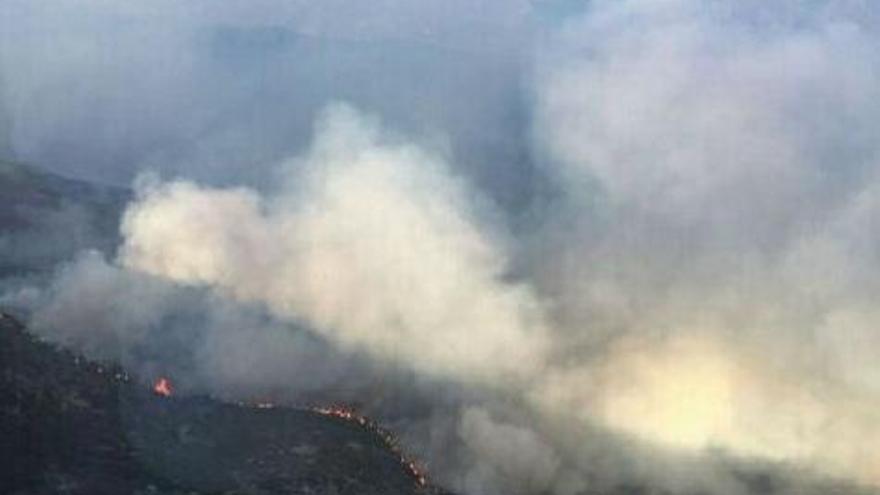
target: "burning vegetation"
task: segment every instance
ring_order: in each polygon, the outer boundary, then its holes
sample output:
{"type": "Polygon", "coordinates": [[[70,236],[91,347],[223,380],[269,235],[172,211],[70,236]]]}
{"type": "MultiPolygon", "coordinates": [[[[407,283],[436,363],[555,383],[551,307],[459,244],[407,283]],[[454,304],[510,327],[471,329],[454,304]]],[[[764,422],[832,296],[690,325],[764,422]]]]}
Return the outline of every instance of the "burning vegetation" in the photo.
{"type": "MultiPolygon", "coordinates": [[[[402,449],[396,437],[388,430],[369,418],[360,414],[352,407],[341,405],[332,405],[328,406],[315,406],[307,409],[319,414],[342,420],[349,423],[353,423],[380,438],[382,442],[393,454],[399,458],[399,462],[419,487],[428,487],[428,479],[425,467],[405,454],[402,449]]],[[[166,377],[159,377],[154,383],[152,389],[155,394],[164,397],[171,397],[174,393],[174,388],[170,379],[166,377]]],[[[257,402],[237,402],[238,406],[260,409],[272,409],[276,407],[274,403],[267,401],[257,402]]]]}
{"type": "Polygon", "coordinates": [[[392,453],[398,456],[401,464],[421,488],[427,486],[428,481],[426,468],[422,465],[405,454],[402,449],[396,437],[388,430],[369,418],[360,414],[351,407],[339,405],[319,406],[311,408],[316,413],[340,419],[349,422],[354,423],[378,436],[392,453]]]}
{"type": "Polygon", "coordinates": [[[170,380],[164,377],[159,377],[156,381],[153,386],[153,391],[158,395],[166,397],[170,397],[173,393],[173,387],[170,380]]]}

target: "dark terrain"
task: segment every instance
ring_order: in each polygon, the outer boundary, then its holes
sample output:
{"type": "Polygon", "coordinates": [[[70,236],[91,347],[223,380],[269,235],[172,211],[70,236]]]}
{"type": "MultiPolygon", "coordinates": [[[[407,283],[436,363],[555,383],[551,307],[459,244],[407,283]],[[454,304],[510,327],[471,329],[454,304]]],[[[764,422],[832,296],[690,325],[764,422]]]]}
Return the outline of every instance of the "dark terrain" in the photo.
{"type": "Polygon", "coordinates": [[[121,368],[91,362],[33,338],[16,319],[4,313],[0,321],[0,436],[1,494],[295,494],[413,494],[438,493],[421,485],[379,435],[351,421],[306,410],[227,404],[207,398],[163,397],[126,375],[121,368]]]}

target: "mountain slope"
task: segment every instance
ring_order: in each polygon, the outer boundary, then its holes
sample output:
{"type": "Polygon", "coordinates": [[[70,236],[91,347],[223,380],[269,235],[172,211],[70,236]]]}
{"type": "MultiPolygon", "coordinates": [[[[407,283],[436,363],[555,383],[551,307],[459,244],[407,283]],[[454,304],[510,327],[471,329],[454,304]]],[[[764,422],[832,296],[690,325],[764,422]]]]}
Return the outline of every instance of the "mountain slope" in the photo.
{"type": "Polygon", "coordinates": [[[0,494],[168,494],[274,494],[305,493],[366,495],[437,493],[421,485],[379,435],[359,424],[308,410],[255,407],[224,403],[208,398],[162,397],[128,377],[121,368],[91,362],[32,338],[14,318],[4,313],[0,319],[0,439],[0,494]]]}

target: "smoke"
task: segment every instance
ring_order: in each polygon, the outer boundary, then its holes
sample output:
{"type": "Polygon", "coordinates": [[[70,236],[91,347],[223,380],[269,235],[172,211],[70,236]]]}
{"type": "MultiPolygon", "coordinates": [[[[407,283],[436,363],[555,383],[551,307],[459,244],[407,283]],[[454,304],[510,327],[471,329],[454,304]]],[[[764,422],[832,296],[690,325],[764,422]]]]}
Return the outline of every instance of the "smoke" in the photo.
{"type": "MultiPolygon", "coordinates": [[[[279,401],[353,400],[394,429],[443,484],[467,494],[570,494],[634,490],[680,493],[820,493],[863,485],[866,492],[880,486],[880,462],[871,450],[880,440],[878,270],[880,65],[874,8],[847,2],[782,4],[600,0],[539,36],[530,86],[531,161],[494,164],[475,175],[459,158],[461,153],[382,112],[384,120],[339,103],[320,112],[308,148],[279,162],[271,187],[220,187],[184,178],[141,177],[121,225],[122,243],[114,260],[87,253],[65,267],[47,290],[21,293],[35,311],[31,323],[39,333],[99,357],[119,359],[144,376],[169,371],[188,389],[234,398],[268,397],[279,401]]],[[[484,123],[481,107],[462,114],[484,123]]]]}
{"type": "Polygon", "coordinates": [[[102,254],[93,251],[84,253],[58,273],[51,287],[43,292],[19,291],[17,301],[10,297],[7,302],[39,308],[29,323],[45,337],[97,359],[119,361],[135,375],[148,380],[161,375],[173,376],[176,387],[185,393],[189,391],[209,392],[223,397],[256,399],[276,395],[278,390],[305,398],[318,397],[321,391],[334,390],[341,400],[350,399],[347,390],[365,386],[374,373],[362,358],[330,348],[299,325],[276,321],[259,308],[233,303],[214,293],[173,284],[166,280],[127,270],[107,262],[102,254]]]}
{"type": "Polygon", "coordinates": [[[303,163],[288,163],[287,168],[305,171],[289,178],[291,192],[267,200],[248,190],[209,190],[182,181],[150,187],[127,213],[122,228],[126,238],[119,257],[125,267],[184,283],[213,286],[244,302],[263,302],[279,317],[304,318],[317,331],[345,349],[364,350],[379,359],[397,362],[430,375],[477,377],[496,381],[522,373],[532,373],[544,344],[545,335],[539,306],[525,285],[503,282],[504,255],[475,223],[466,188],[434,158],[409,145],[383,144],[378,130],[345,107],[333,107],[323,116],[313,148],[303,163]]]}
{"type": "Polygon", "coordinates": [[[877,35],[844,5],[794,10],[783,7],[730,6],[717,2],[599,2],[591,15],[570,24],[554,41],[555,51],[538,74],[536,136],[549,170],[566,196],[546,228],[557,242],[539,244],[529,263],[540,292],[554,299],[565,333],[596,355],[593,363],[559,375],[550,403],[578,410],[612,429],[670,448],[696,450],[719,448],[737,455],[803,463],[818,470],[877,484],[879,466],[864,449],[880,435],[876,368],[857,347],[877,340],[870,302],[875,296],[876,242],[872,237],[877,175],[877,35]]]}

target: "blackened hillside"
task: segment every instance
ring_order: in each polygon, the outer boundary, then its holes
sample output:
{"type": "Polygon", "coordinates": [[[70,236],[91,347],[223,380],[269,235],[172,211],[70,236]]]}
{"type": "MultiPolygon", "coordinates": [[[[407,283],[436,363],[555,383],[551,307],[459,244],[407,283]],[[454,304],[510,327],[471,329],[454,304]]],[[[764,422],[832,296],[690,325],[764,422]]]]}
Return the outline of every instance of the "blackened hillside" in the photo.
{"type": "Polygon", "coordinates": [[[34,339],[13,317],[4,314],[0,321],[0,439],[0,494],[189,494],[414,494],[435,493],[431,488],[422,487],[379,436],[353,422],[304,410],[281,408],[261,408],[223,403],[207,398],[162,397],[130,378],[120,368],[90,362],[34,339]]]}

